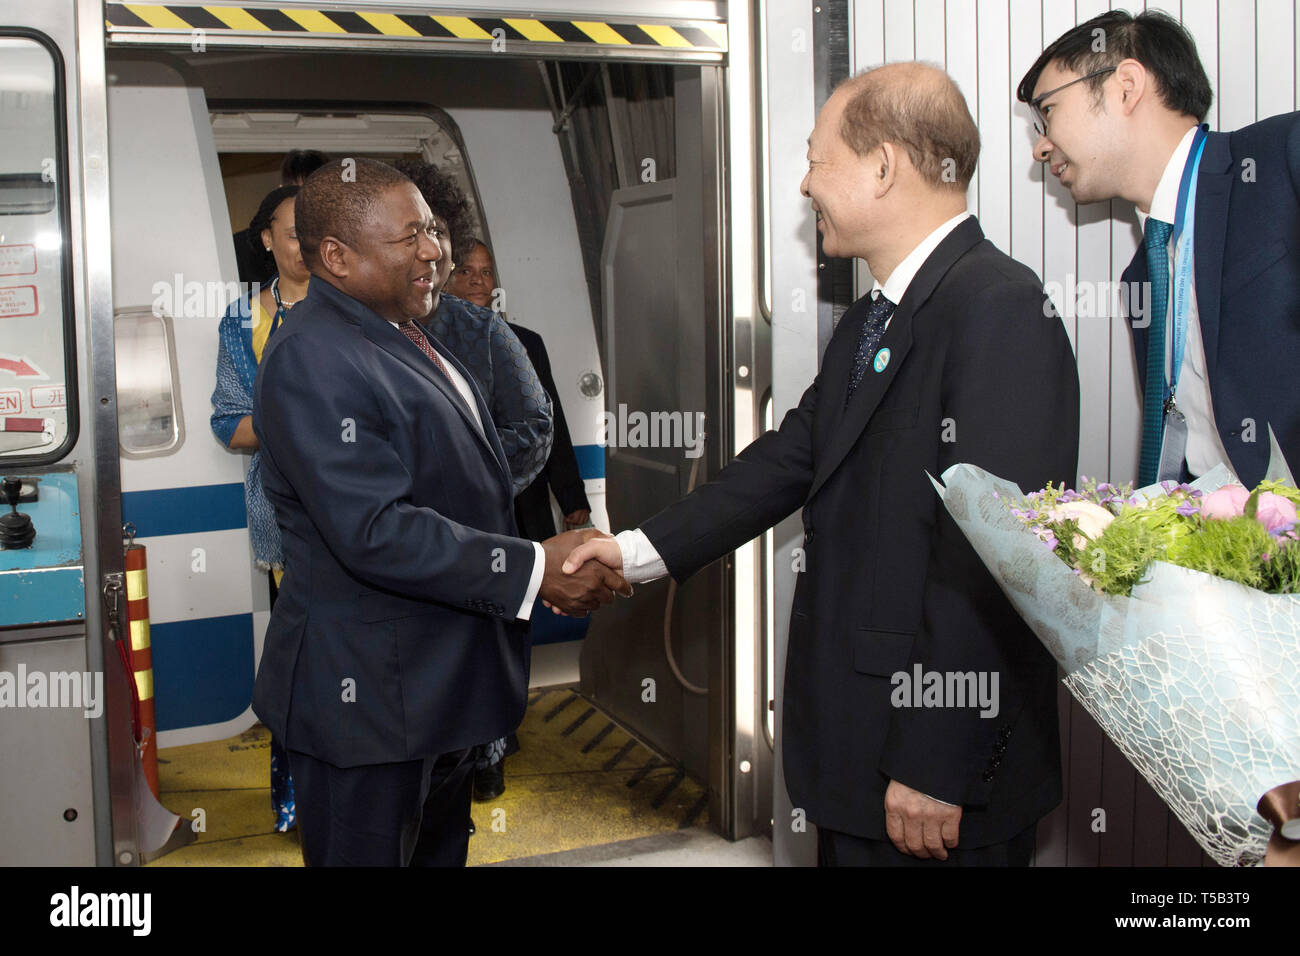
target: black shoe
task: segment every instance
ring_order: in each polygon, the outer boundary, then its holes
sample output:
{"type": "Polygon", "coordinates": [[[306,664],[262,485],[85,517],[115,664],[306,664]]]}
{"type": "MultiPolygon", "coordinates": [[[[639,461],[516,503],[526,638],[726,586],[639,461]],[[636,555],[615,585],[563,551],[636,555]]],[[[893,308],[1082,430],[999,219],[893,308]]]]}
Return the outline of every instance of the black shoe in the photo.
{"type": "Polygon", "coordinates": [[[473,836],[476,832],[476,827],[474,822],[471,817],[469,824],[469,834],[473,836]]]}
{"type": "Polygon", "coordinates": [[[492,800],[504,793],[505,788],[504,773],[504,759],[491,766],[475,771],[473,794],[475,800],[481,802],[492,800]]]}

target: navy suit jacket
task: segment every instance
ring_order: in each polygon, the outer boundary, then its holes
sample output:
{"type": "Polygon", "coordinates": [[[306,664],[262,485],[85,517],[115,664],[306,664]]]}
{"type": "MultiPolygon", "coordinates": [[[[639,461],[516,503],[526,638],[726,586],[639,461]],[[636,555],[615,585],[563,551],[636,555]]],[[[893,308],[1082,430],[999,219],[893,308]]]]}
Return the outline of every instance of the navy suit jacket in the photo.
{"type": "Polygon", "coordinates": [[[820,372],[797,406],[708,483],[641,526],[677,581],[749,540],[802,506],[805,535],[789,631],[782,720],[784,770],[790,798],[817,825],[868,838],[885,839],[884,792],[889,779],[964,808],[958,846],[971,848],[1009,840],[1048,812],[1061,799],[1056,664],[1006,599],[938,498],[929,480],[957,462],[972,463],[1019,484],[1026,492],[1075,478],[1079,421],[1078,377],[1068,338],[1032,271],[995,249],[972,217],[957,226],[924,262],[899,303],[879,345],[890,357],[877,371],[870,366],[850,401],[844,402],[868,296],[858,301],[839,323],[827,347],[820,372]],[[896,707],[894,674],[912,675],[917,665],[929,672],[998,675],[997,714],[981,718],[978,707],[896,707]]]}
{"type": "Polygon", "coordinates": [[[510,475],[488,409],[468,373],[442,348],[442,359],[469,379],[486,432],[479,430],[459,393],[418,348],[384,318],[317,277],[289,321],[268,344],[255,383],[254,425],[264,461],[264,487],[282,531],[286,571],[270,621],[254,690],[253,709],[284,745],[341,767],[420,759],[498,738],[515,730],[523,715],[527,687],[529,644],[526,624],[516,619],[536,560],[532,543],[516,537],[510,475]]]}
{"type": "MultiPolygon", "coordinates": [[[[1194,245],[1195,286],[1215,422],[1234,471],[1249,488],[1263,479],[1269,459],[1268,425],[1272,427],[1291,467],[1300,466],[1300,394],[1295,383],[1296,363],[1300,356],[1300,112],[1274,117],[1230,133],[1208,133],[1197,181],[1194,245]]],[[[1126,284],[1149,281],[1146,249],[1141,245],[1122,278],[1126,284]]],[[[1143,385],[1148,335],[1147,328],[1133,328],[1139,385],[1143,385]]]]}

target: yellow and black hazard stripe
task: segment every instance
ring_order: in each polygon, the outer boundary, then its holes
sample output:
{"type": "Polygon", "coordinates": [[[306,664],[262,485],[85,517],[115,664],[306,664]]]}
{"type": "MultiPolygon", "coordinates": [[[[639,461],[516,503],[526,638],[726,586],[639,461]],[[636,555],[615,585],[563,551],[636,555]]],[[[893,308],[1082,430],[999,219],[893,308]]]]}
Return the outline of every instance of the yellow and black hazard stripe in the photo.
{"type": "Polygon", "coordinates": [[[574,55],[597,48],[603,53],[723,55],[726,51],[727,35],[724,24],[708,21],[689,21],[652,23],[611,20],[548,19],[413,12],[407,7],[400,13],[375,12],[374,7],[353,9],[279,7],[129,3],[112,0],[104,5],[109,36],[188,35],[201,29],[208,41],[219,42],[222,36],[247,38],[280,37],[453,42],[462,47],[465,42],[527,44],[529,54],[550,49],[561,55],[574,55]]]}

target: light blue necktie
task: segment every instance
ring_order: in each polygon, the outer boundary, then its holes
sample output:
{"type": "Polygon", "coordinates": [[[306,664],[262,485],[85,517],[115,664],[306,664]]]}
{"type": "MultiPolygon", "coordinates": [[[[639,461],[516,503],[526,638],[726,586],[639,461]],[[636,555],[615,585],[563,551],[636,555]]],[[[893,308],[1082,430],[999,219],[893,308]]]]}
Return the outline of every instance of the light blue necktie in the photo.
{"type": "Polygon", "coordinates": [[[1169,265],[1168,242],[1173,229],[1172,224],[1148,217],[1144,238],[1151,291],[1148,304],[1150,324],[1148,330],[1144,387],[1142,436],[1139,472],[1139,486],[1149,485],[1157,481],[1163,435],[1165,391],[1166,337],[1169,284],[1169,265]]]}

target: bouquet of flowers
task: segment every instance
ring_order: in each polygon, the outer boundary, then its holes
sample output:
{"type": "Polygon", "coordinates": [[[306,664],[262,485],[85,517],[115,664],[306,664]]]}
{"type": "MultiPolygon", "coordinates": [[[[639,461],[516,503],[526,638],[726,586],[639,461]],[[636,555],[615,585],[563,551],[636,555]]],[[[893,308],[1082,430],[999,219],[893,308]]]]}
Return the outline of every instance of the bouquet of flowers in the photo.
{"type": "Polygon", "coordinates": [[[1253,491],[1238,485],[1224,465],[1189,485],[1167,483],[1135,491],[1093,481],[1075,490],[1051,487],[1025,495],[1013,484],[968,464],[952,466],[935,485],[946,507],[1011,602],[1065,671],[1065,684],[1212,857],[1222,865],[1252,865],[1262,861],[1275,827],[1290,840],[1300,837],[1300,808],[1293,806],[1300,776],[1300,543],[1296,520],[1300,496],[1275,444],[1268,478],[1253,491]]]}

